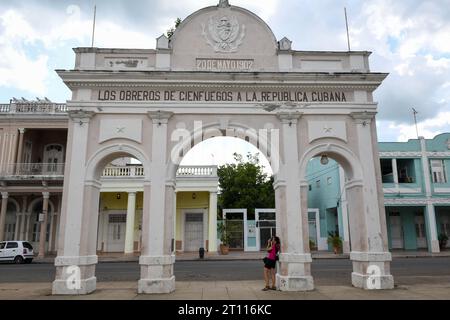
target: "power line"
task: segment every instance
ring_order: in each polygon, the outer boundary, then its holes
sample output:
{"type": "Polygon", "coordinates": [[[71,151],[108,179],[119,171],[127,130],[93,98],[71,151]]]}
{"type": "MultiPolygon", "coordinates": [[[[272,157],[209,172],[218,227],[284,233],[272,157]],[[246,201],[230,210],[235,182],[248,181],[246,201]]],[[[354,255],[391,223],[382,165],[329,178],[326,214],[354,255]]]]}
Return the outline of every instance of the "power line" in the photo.
{"type": "MultiPolygon", "coordinates": [[[[305,176],[306,177],[312,176],[323,172],[328,170],[332,168],[330,167],[326,167],[328,168],[325,168],[321,170],[311,173],[305,176]]],[[[338,164],[337,166],[339,166],[338,164]]]]}
{"type": "Polygon", "coordinates": [[[316,176],[312,178],[308,179],[308,182],[312,181],[326,175],[339,168],[339,165],[337,165],[331,168],[326,172],[325,172],[322,174],[318,176],[316,176]]]}

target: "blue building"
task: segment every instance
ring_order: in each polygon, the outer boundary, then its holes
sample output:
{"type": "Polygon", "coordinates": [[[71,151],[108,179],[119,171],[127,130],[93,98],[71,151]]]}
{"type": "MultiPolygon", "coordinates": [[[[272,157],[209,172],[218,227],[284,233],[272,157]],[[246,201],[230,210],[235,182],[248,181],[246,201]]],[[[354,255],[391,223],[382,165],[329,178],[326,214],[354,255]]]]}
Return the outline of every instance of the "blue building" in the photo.
{"type": "MultiPolygon", "coordinates": [[[[385,201],[389,246],[390,250],[427,250],[434,253],[440,252],[438,239],[441,234],[450,235],[450,133],[446,133],[429,140],[422,138],[409,141],[405,143],[379,143],[382,179],[385,201]]],[[[343,171],[336,162],[331,160],[325,165],[321,163],[320,159],[313,159],[308,168],[309,193],[308,204],[309,208],[316,208],[319,213],[316,217],[311,212],[309,218],[311,239],[317,246],[318,250],[331,250],[326,242],[329,233],[338,231],[344,242],[344,252],[350,252],[349,242],[348,221],[345,192],[342,187],[345,181],[343,171]],[[320,232],[314,233],[315,227],[320,232]]]]}

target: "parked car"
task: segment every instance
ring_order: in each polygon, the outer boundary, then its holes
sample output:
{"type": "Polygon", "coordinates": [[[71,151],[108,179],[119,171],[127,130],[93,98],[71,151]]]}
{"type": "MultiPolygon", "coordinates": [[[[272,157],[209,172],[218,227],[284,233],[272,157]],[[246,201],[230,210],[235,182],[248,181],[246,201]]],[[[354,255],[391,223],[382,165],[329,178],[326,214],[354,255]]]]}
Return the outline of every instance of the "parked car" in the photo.
{"type": "Polygon", "coordinates": [[[32,245],[28,242],[24,241],[7,241],[5,242],[0,242],[0,262],[13,262],[17,264],[31,263],[34,257],[34,253],[32,245]]]}

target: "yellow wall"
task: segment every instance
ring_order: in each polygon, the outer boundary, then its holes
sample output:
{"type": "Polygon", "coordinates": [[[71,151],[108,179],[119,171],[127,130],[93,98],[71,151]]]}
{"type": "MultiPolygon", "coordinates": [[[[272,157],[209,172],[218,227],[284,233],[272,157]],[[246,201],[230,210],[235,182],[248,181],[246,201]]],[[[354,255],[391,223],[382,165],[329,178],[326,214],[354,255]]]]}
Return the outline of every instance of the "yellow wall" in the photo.
{"type": "Polygon", "coordinates": [[[193,200],[193,192],[177,192],[176,228],[176,241],[182,241],[182,229],[181,231],[182,225],[182,209],[209,209],[209,192],[195,192],[196,197],[193,200]]]}
{"type": "MultiPolygon", "coordinates": [[[[182,209],[209,209],[209,192],[195,192],[196,197],[193,200],[193,192],[177,192],[177,199],[176,222],[176,240],[180,241],[182,236],[182,209]]],[[[128,193],[125,192],[121,193],[121,199],[117,199],[117,193],[101,193],[101,211],[114,210],[123,210],[125,214],[127,210],[128,193]]],[[[138,192],[136,199],[136,208],[138,212],[136,213],[135,234],[136,234],[142,221],[143,199],[143,192],[138,192]]]]}
{"type": "MultiPolygon", "coordinates": [[[[121,195],[120,199],[117,199],[117,193],[101,193],[101,197],[100,210],[104,211],[115,210],[122,210],[125,215],[127,213],[128,199],[128,193],[124,192],[119,194],[121,195]]],[[[136,198],[136,204],[135,227],[135,241],[139,241],[139,228],[142,224],[143,217],[142,213],[143,207],[143,193],[138,191],[136,198]]]]}
{"type": "MultiPolygon", "coordinates": [[[[124,192],[120,194],[122,199],[117,199],[117,193],[101,193],[101,207],[100,209],[105,211],[108,210],[127,210],[128,197],[128,193],[124,192]]],[[[143,210],[143,192],[138,192],[136,198],[136,210],[143,210]]]]}

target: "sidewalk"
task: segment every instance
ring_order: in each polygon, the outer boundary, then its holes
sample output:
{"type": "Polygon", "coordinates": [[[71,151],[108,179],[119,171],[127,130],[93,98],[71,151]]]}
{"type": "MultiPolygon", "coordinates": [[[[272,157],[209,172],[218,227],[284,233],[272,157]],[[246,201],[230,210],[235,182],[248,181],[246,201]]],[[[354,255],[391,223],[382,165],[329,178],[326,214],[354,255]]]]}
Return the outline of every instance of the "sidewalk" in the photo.
{"type": "Polygon", "coordinates": [[[0,300],[131,300],[249,300],[450,300],[450,284],[428,285],[400,286],[393,290],[379,291],[366,291],[348,286],[318,286],[314,291],[305,293],[299,292],[285,292],[273,291],[265,292],[261,290],[263,282],[259,281],[220,282],[197,282],[176,282],[176,292],[170,294],[152,295],[137,295],[137,282],[122,282],[98,283],[96,292],[86,296],[51,296],[51,284],[47,283],[37,284],[0,284],[0,300]]]}
{"type": "MultiPolygon", "coordinates": [[[[216,254],[212,255],[206,254],[204,260],[209,261],[261,260],[265,257],[265,252],[230,252],[230,255],[224,255],[216,254]]],[[[434,254],[424,251],[394,251],[392,254],[393,258],[427,258],[450,257],[450,251],[442,252],[438,254],[434,254]]],[[[107,263],[132,262],[138,262],[140,255],[138,254],[131,255],[117,254],[110,254],[98,255],[99,262],[107,263]]],[[[344,254],[336,255],[330,252],[313,252],[312,255],[313,259],[350,259],[350,254],[344,254]]],[[[200,260],[198,253],[180,253],[176,255],[176,261],[196,261],[200,260]]],[[[32,262],[36,263],[53,264],[54,262],[55,256],[49,256],[41,260],[37,258],[32,262]]]]}

